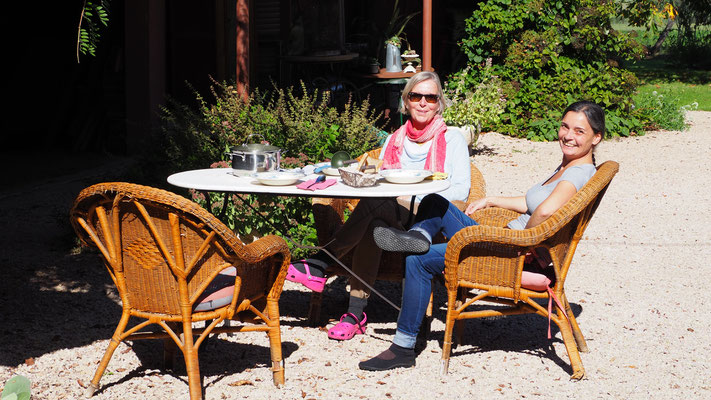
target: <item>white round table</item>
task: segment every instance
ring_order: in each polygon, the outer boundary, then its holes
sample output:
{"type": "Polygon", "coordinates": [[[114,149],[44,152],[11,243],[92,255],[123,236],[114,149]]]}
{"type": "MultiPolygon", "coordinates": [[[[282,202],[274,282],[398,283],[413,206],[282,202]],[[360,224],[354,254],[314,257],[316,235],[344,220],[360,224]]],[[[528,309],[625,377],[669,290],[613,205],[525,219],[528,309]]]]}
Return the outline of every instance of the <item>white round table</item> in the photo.
{"type": "Polygon", "coordinates": [[[439,192],[446,189],[450,186],[450,180],[425,180],[419,183],[407,184],[398,184],[390,183],[382,179],[377,182],[375,186],[358,188],[349,186],[343,183],[339,177],[327,177],[327,179],[336,179],[338,183],[325,189],[313,190],[300,189],[296,187],[301,182],[315,178],[319,175],[315,174],[306,176],[294,184],[282,186],[272,186],[262,184],[253,177],[232,175],[232,168],[213,168],[180,172],[169,176],[167,180],[170,184],[180,187],[213,192],[258,193],[291,196],[326,197],[337,197],[352,198],[413,196],[439,192]]]}

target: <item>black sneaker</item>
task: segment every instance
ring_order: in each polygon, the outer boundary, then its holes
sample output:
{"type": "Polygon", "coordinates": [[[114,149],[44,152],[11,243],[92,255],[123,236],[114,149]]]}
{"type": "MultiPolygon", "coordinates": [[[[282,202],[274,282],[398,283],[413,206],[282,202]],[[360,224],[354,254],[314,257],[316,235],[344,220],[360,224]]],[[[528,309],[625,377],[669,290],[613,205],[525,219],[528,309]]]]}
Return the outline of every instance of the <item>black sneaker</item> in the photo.
{"type": "Polygon", "coordinates": [[[390,227],[374,227],[374,242],[382,249],[387,251],[419,254],[426,253],[430,247],[430,242],[421,232],[415,231],[404,231],[390,227]]]}
{"type": "Polygon", "coordinates": [[[361,370],[374,371],[382,371],[397,368],[407,368],[416,366],[414,349],[407,349],[394,344],[392,344],[389,348],[381,353],[377,356],[368,360],[359,363],[358,366],[361,370]]]}

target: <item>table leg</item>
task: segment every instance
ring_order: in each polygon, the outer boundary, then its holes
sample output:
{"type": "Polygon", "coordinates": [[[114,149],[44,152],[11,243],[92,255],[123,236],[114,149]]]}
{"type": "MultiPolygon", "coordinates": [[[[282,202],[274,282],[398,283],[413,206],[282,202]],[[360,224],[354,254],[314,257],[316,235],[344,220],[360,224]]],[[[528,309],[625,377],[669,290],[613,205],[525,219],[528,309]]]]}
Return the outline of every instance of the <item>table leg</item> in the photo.
{"type": "MultiPolygon", "coordinates": [[[[321,249],[339,264],[343,268],[369,288],[371,292],[376,294],[398,311],[400,311],[400,307],[396,305],[385,296],[370,285],[353,272],[350,268],[343,264],[338,258],[323,247],[321,249]]],[[[273,225],[271,221],[263,215],[250,204],[242,198],[239,194],[234,194],[245,204],[255,212],[255,214],[260,216],[274,231],[279,232],[280,230],[273,225]]],[[[306,247],[292,240],[285,235],[284,238],[296,246],[304,248],[306,247]]],[[[412,210],[414,206],[415,196],[413,196],[411,200],[410,215],[411,220],[413,215],[412,210]]],[[[225,193],[225,205],[227,200],[227,193],[225,193]]],[[[307,247],[313,249],[319,249],[309,246],[307,247]]]]}
{"type": "Polygon", "coordinates": [[[409,215],[407,223],[407,228],[411,227],[412,226],[415,213],[414,214],[414,209],[416,198],[416,196],[412,196],[411,198],[409,210],[409,215]]]}

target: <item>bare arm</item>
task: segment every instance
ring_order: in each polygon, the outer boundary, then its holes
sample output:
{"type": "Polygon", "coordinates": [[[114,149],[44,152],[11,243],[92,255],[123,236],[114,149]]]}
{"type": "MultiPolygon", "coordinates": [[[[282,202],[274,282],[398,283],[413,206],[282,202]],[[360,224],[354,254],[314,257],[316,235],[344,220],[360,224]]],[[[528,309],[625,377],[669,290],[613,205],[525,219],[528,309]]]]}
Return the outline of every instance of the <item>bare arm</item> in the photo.
{"type": "Polygon", "coordinates": [[[564,180],[558,183],[552,192],[533,212],[526,226],[526,228],[534,227],[542,223],[573,197],[577,191],[576,187],[573,183],[564,180]]]}
{"type": "Polygon", "coordinates": [[[470,215],[477,210],[490,207],[497,207],[506,209],[521,213],[525,213],[527,210],[525,196],[518,196],[514,197],[485,197],[469,204],[465,210],[465,214],[470,215]]]}

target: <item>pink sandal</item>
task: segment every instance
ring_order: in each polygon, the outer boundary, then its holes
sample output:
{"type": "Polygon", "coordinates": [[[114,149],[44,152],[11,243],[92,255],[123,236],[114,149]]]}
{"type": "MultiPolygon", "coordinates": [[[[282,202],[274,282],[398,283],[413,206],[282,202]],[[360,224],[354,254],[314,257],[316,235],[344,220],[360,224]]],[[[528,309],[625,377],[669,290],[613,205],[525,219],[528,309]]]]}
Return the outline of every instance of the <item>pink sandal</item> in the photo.
{"type": "Polygon", "coordinates": [[[348,340],[352,338],[357,334],[364,334],[366,329],[367,319],[367,315],[363,312],[363,321],[359,320],[353,313],[349,313],[341,315],[340,322],[333,327],[328,332],[328,337],[337,340],[348,340]],[[350,316],[358,322],[353,324],[343,321],[346,316],[350,316]]]}
{"type": "Polygon", "coordinates": [[[286,279],[292,282],[300,283],[309,289],[316,292],[323,292],[326,282],[328,278],[324,277],[319,278],[311,275],[309,267],[305,260],[301,260],[305,268],[305,273],[302,273],[291,264],[289,266],[286,279]]]}

